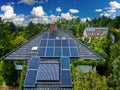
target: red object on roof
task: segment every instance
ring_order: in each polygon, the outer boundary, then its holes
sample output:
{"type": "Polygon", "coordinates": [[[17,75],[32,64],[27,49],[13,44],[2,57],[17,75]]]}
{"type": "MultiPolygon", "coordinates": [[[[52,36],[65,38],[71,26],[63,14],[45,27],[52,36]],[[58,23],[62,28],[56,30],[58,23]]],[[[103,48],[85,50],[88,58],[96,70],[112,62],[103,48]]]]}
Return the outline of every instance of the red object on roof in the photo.
{"type": "Polygon", "coordinates": [[[54,32],[54,24],[50,24],[50,32],[54,32]]]}

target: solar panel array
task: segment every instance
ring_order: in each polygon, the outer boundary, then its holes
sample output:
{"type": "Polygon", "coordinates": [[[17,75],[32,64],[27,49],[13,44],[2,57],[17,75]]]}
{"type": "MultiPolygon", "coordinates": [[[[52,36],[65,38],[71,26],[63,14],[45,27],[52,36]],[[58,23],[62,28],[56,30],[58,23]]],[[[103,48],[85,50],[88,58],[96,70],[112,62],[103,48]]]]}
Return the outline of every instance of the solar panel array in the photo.
{"type": "Polygon", "coordinates": [[[58,81],[59,79],[59,64],[41,64],[40,63],[39,68],[37,75],[37,80],[40,81],[52,81],[50,80],[54,81],[58,81]]]}
{"type": "Polygon", "coordinates": [[[35,87],[36,78],[38,66],[39,64],[39,60],[40,58],[36,56],[34,57],[32,57],[30,61],[28,71],[25,79],[24,86],[25,87],[35,87]]]}
{"type": "Polygon", "coordinates": [[[60,56],[64,57],[63,56],[67,57],[65,56],[70,57],[79,57],[78,50],[76,43],[77,42],[73,39],[55,39],[55,34],[53,33],[48,34],[50,33],[43,33],[39,48],[38,47],[38,51],[37,56],[44,57],[62,57],[60,56]]]}
{"type": "Polygon", "coordinates": [[[61,87],[72,87],[72,81],[70,69],[70,58],[68,57],[61,57],[61,78],[60,79],[61,83],[61,87]]]}

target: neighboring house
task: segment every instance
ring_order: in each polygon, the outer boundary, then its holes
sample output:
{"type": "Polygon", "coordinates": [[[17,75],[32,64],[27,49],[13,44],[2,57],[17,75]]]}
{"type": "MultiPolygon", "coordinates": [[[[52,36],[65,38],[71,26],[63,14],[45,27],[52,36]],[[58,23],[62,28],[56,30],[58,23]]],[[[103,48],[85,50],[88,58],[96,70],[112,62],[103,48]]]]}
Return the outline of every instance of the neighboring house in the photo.
{"type": "Polygon", "coordinates": [[[89,27],[85,28],[85,29],[83,33],[83,41],[85,37],[89,37],[91,39],[93,37],[99,38],[102,37],[107,34],[108,30],[108,28],[104,28],[92,27],[89,27]]]}

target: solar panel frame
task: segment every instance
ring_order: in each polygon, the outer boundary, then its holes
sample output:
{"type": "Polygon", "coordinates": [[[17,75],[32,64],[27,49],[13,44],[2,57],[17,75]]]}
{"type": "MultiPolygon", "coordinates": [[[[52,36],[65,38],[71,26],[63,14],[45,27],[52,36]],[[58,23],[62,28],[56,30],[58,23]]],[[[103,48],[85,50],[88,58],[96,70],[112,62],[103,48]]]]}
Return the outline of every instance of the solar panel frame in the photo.
{"type": "Polygon", "coordinates": [[[35,87],[36,81],[37,70],[28,70],[25,80],[24,85],[24,87],[35,87]]]}
{"type": "Polygon", "coordinates": [[[38,67],[40,58],[36,56],[34,58],[33,56],[30,60],[29,67],[29,69],[37,69],[38,67]]]}
{"type": "Polygon", "coordinates": [[[70,58],[68,57],[61,57],[61,69],[64,70],[70,70],[70,58]]]}
{"type": "Polygon", "coordinates": [[[61,87],[72,87],[72,78],[70,70],[61,70],[61,78],[60,79],[61,83],[61,87]]]}

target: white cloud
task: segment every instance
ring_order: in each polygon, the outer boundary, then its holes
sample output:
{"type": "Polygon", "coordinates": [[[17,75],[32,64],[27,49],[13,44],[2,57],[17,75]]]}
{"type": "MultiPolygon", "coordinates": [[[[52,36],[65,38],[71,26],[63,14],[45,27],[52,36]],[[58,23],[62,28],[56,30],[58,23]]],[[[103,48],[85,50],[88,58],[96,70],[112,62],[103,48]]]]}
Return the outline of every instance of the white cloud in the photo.
{"type": "Polygon", "coordinates": [[[38,2],[35,0],[22,0],[17,3],[24,3],[30,5],[32,5],[38,2]]]}
{"type": "Polygon", "coordinates": [[[45,13],[42,6],[37,6],[39,7],[34,7],[31,12],[32,15],[36,17],[40,17],[44,15],[45,15],[45,13]]]}
{"type": "Polygon", "coordinates": [[[108,13],[112,13],[111,14],[116,12],[116,9],[110,9],[112,10],[107,10],[108,13]]]}
{"type": "Polygon", "coordinates": [[[3,11],[3,14],[0,14],[0,15],[4,21],[11,21],[15,23],[16,25],[21,24],[23,23],[24,19],[24,15],[16,15],[14,12],[14,10],[12,6],[8,5],[5,5],[1,6],[1,11],[3,11]]]}
{"type": "Polygon", "coordinates": [[[8,5],[4,5],[1,7],[1,11],[5,12],[4,13],[3,17],[4,19],[8,19],[15,18],[16,14],[15,14],[12,6],[8,5]]]}
{"type": "Polygon", "coordinates": [[[87,20],[90,21],[92,20],[88,17],[85,18],[81,18],[81,22],[86,22],[87,20]]]}
{"type": "Polygon", "coordinates": [[[61,18],[65,18],[67,20],[71,20],[72,18],[72,17],[68,11],[67,13],[63,13],[61,14],[61,18]]]}
{"type": "Polygon", "coordinates": [[[113,15],[110,13],[104,12],[100,14],[100,16],[104,16],[109,17],[113,15]]]}
{"type": "Polygon", "coordinates": [[[79,10],[75,9],[69,9],[69,12],[72,13],[79,13],[79,10]]]}
{"type": "Polygon", "coordinates": [[[96,9],[95,12],[102,12],[104,10],[100,9],[96,9]]]}
{"type": "Polygon", "coordinates": [[[61,12],[63,10],[59,7],[57,7],[56,10],[56,12],[61,12]]]}
{"type": "Polygon", "coordinates": [[[110,6],[116,8],[120,8],[120,3],[116,1],[111,1],[109,4],[110,6]]]}
{"type": "Polygon", "coordinates": [[[32,5],[36,3],[42,4],[43,3],[47,2],[48,4],[48,0],[20,0],[18,3],[18,4],[23,3],[28,5],[32,5]]]}

